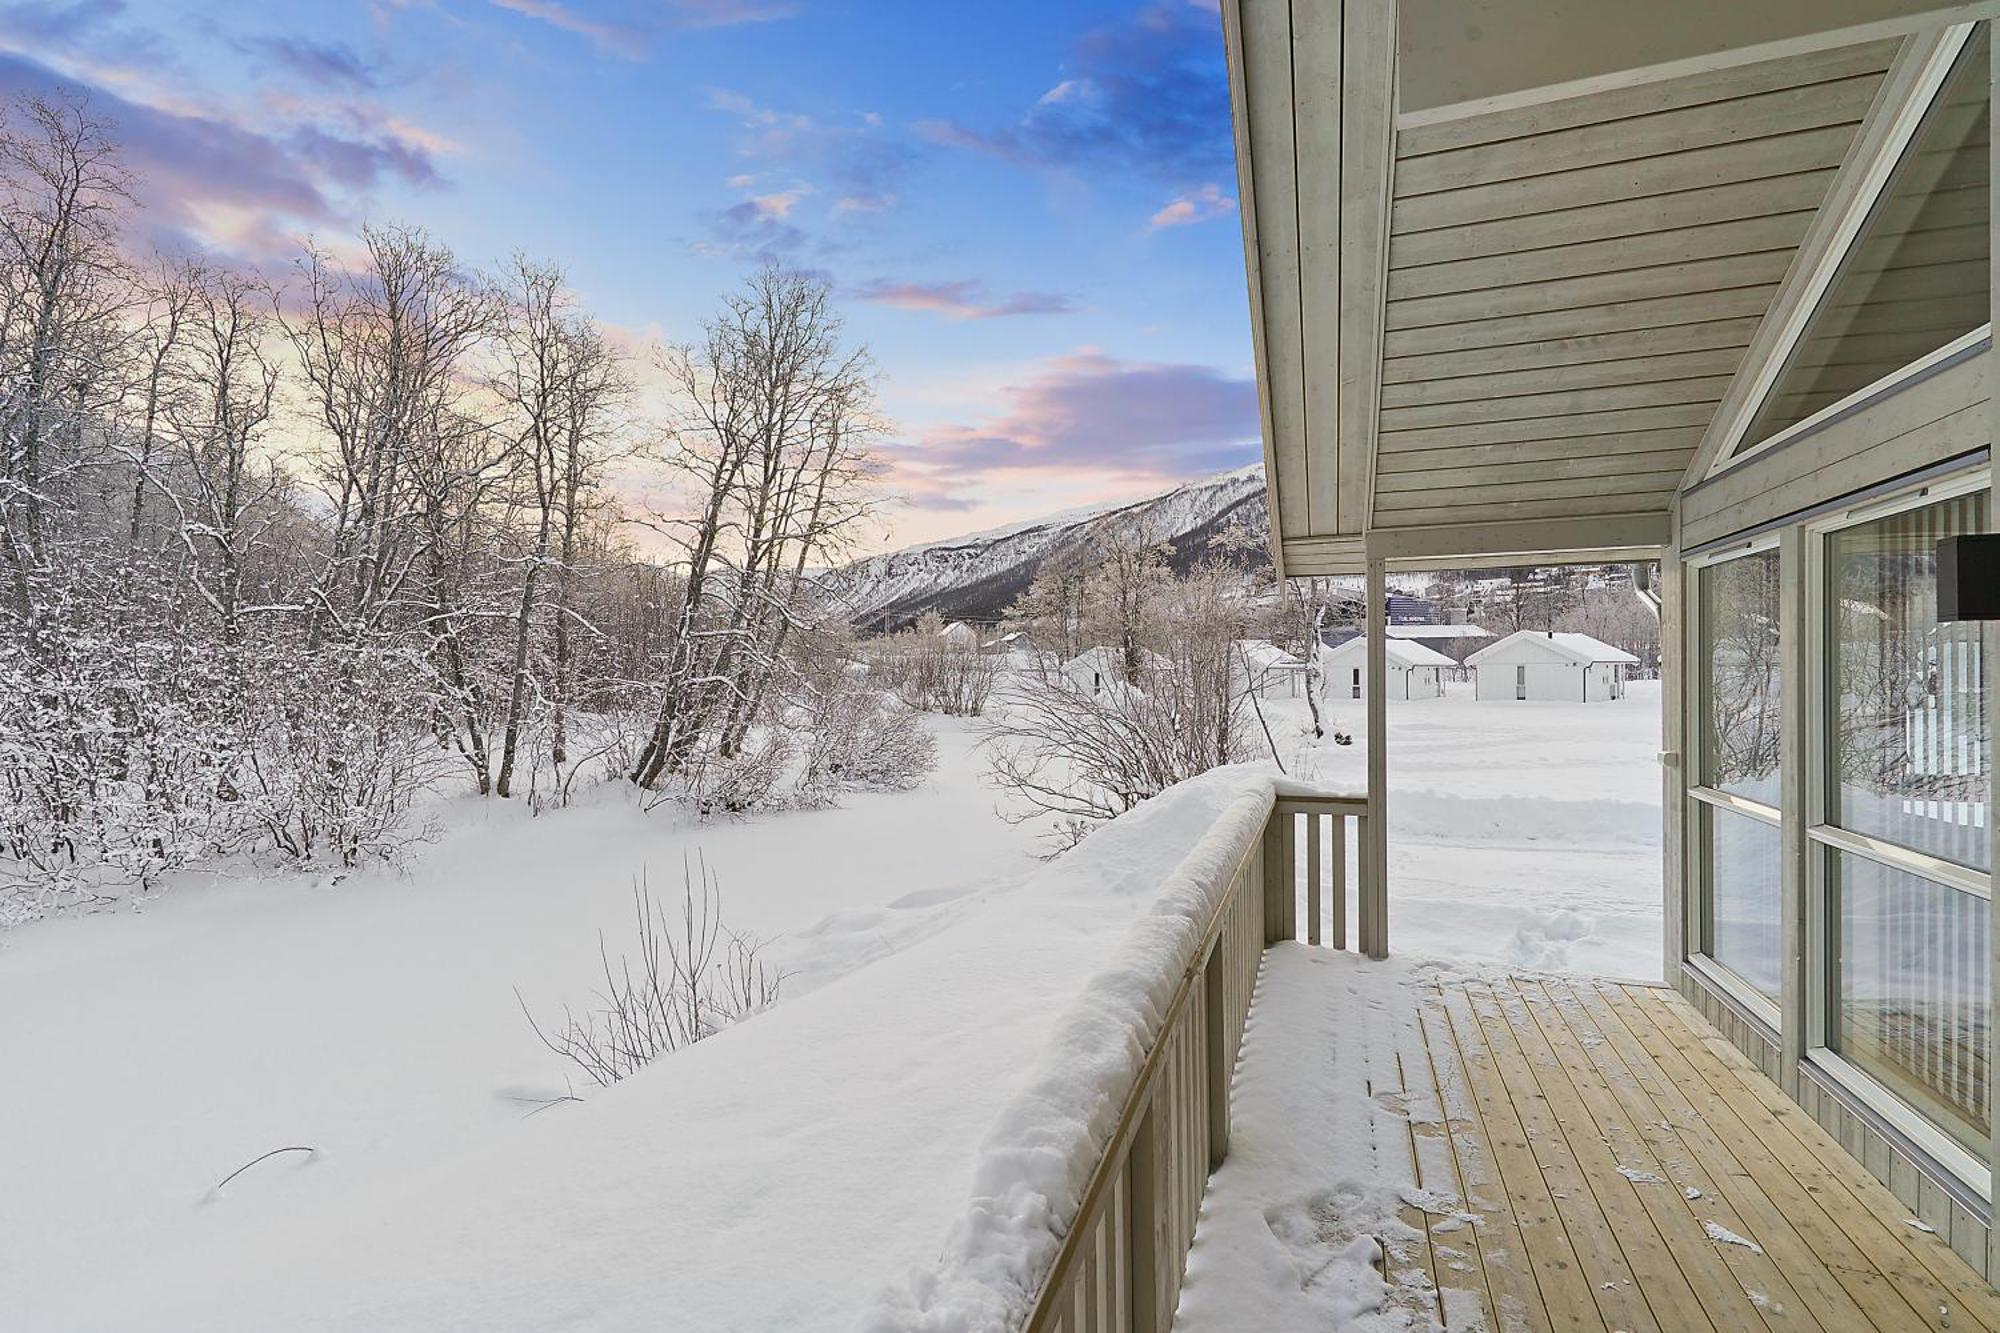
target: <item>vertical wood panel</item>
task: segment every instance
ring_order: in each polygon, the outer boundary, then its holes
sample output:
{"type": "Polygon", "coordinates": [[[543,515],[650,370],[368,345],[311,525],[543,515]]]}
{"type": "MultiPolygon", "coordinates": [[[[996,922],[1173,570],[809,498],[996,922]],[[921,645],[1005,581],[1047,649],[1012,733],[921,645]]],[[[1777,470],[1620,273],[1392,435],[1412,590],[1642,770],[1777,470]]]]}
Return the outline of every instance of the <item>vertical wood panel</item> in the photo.
{"type": "Polygon", "coordinates": [[[1337,167],[1341,196],[1351,204],[1341,226],[1338,455],[1340,472],[1352,481],[1341,493],[1338,532],[1364,532],[1369,523],[1372,501],[1377,406],[1380,382],[1388,250],[1388,221],[1391,195],[1396,6],[1393,0],[1346,0],[1343,10],[1341,150],[1337,167]]]}
{"type": "Polygon", "coordinates": [[[1310,159],[1296,181],[1304,405],[1302,450],[1305,462],[1307,526],[1294,534],[1340,532],[1340,491],[1336,444],[1340,437],[1343,388],[1336,361],[1342,350],[1343,250],[1343,12],[1354,0],[1290,0],[1294,61],[1292,78],[1297,141],[1310,159]]]}
{"type": "Polygon", "coordinates": [[[1306,854],[1305,887],[1308,943],[1317,946],[1322,942],[1321,921],[1321,845],[1322,819],[1317,813],[1309,811],[1302,815],[1306,834],[1306,854]]]}
{"type": "Polygon", "coordinates": [[[1241,0],[1243,79],[1251,156],[1255,166],[1253,186],[1267,390],[1277,474],[1270,488],[1276,500],[1281,531],[1291,535],[1308,534],[1307,481],[1303,443],[1306,435],[1300,259],[1298,249],[1297,161],[1294,124],[1293,38],[1290,0],[1241,0]]]}

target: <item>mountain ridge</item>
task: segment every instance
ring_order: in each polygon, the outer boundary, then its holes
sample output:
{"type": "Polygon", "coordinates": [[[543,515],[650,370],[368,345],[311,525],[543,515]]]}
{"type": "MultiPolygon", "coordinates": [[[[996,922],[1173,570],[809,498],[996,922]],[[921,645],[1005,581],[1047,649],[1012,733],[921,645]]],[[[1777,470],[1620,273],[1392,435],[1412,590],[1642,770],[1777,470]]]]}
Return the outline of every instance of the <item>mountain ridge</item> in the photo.
{"type": "MultiPolygon", "coordinates": [[[[853,561],[830,574],[833,591],[849,605],[854,623],[867,629],[895,629],[933,611],[949,620],[997,621],[1043,566],[1074,561],[1094,563],[1104,542],[1119,537],[1166,544],[1172,566],[1184,569],[1209,554],[1209,543],[1226,528],[1246,523],[1262,528],[1268,523],[1261,462],[1190,482],[1135,500],[1063,512],[996,529],[929,542],[853,561]]],[[[1253,563],[1269,559],[1261,543],[1237,561],[1253,563]]]]}

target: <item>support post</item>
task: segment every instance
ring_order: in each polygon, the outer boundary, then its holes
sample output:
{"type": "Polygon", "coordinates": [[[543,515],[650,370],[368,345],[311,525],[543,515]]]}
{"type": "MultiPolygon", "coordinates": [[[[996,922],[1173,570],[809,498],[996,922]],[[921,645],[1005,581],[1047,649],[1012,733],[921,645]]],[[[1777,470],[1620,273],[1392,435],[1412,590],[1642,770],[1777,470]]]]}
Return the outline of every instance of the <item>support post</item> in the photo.
{"type": "Polygon", "coordinates": [[[1282,861],[1282,843],[1279,826],[1280,820],[1290,817],[1280,814],[1275,803],[1265,826],[1260,854],[1263,896],[1263,942],[1266,948],[1289,937],[1285,934],[1285,915],[1282,895],[1287,886],[1280,870],[1282,861]]]}
{"type": "Polygon", "coordinates": [[[1359,898],[1360,949],[1370,958],[1385,958],[1388,953],[1387,887],[1386,750],[1386,564],[1370,536],[1366,561],[1366,655],[1367,809],[1361,848],[1362,879],[1359,898]]]}

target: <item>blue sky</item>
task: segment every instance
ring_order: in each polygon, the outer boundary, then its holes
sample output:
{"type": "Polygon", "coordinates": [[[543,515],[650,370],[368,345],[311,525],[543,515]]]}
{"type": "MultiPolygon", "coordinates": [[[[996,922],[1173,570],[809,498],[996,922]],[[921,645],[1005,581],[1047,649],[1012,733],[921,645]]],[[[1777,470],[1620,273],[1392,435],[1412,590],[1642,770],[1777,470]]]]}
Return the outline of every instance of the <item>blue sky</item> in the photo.
{"type": "Polygon", "coordinates": [[[765,258],[824,273],[883,370],[895,507],[881,541],[918,541],[1147,490],[1256,459],[1257,425],[1221,38],[1213,0],[906,3],[902,0],[210,0],[0,0],[0,91],[82,88],[128,144],[152,238],[270,262],[308,232],[337,250],[364,220],[419,223],[475,264],[495,265],[517,250],[563,264],[595,317],[635,336],[688,337],[719,295],[765,258]]]}

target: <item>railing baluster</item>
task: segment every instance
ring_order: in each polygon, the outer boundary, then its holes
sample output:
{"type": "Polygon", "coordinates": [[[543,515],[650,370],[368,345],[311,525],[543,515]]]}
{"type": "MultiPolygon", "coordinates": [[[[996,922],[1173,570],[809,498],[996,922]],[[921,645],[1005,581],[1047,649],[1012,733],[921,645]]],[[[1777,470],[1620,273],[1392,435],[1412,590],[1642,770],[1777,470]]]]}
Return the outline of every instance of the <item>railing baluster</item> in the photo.
{"type": "Polygon", "coordinates": [[[1298,882],[1296,836],[1296,816],[1288,811],[1279,818],[1281,848],[1280,863],[1284,888],[1281,897],[1281,908],[1283,915],[1280,939],[1297,939],[1297,902],[1298,882]]]}
{"type": "Polygon", "coordinates": [[[1321,911],[1320,888],[1321,848],[1321,816],[1309,808],[1303,815],[1306,831],[1306,861],[1305,884],[1307,911],[1307,943],[1317,946],[1321,943],[1321,911]]]}
{"type": "Polygon", "coordinates": [[[1331,890],[1330,931],[1332,947],[1345,950],[1348,946],[1347,907],[1347,880],[1346,829],[1349,816],[1336,811],[1331,820],[1331,890]]]}

